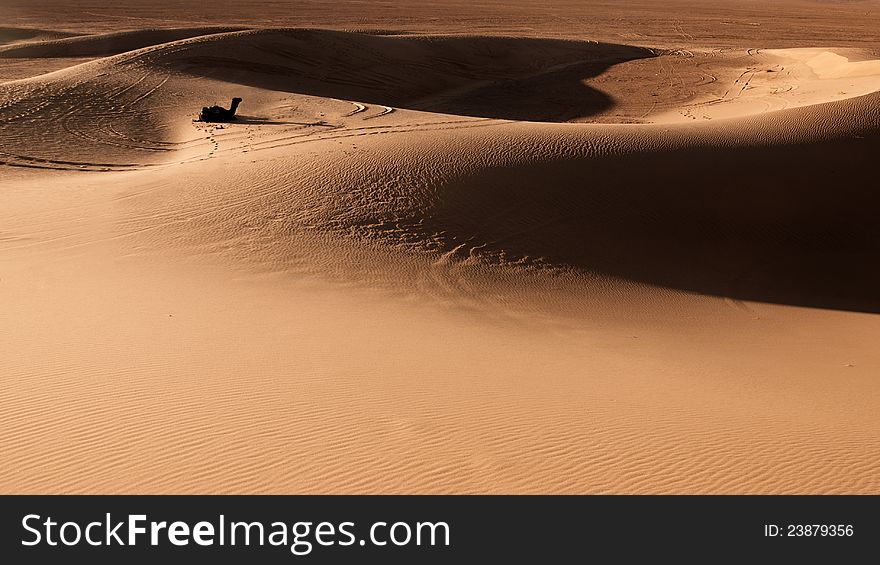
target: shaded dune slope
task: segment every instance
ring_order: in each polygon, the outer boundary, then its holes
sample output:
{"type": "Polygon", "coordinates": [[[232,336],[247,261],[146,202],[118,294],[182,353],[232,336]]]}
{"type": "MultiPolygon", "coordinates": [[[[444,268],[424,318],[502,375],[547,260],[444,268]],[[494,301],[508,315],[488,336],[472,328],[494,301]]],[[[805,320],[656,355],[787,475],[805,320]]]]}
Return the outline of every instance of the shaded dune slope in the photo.
{"type": "Polygon", "coordinates": [[[249,179],[253,201],[236,203],[238,213],[204,220],[208,229],[242,239],[254,236],[254,225],[276,253],[295,255],[298,250],[283,243],[294,233],[318,228],[438,256],[442,263],[490,264],[504,267],[569,268],[699,293],[749,300],[880,313],[880,228],[875,220],[880,198],[872,188],[873,158],[880,147],[878,97],[873,95],[812,108],[787,110],[766,118],[743,118],[734,131],[729,122],[691,126],[597,126],[491,123],[476,127],[430,127],[415,145],[400,131],[338,133],[317,145],[311,168],[302,168],[284,142],[266,151],[275,156],[275,166],[256,175],[230,161],[226,173],[237,179],[249,179]],[[332,149],[339,140],[355,143],[363,153],[341,156],[332,149]]]}
{"type": "MultiPolygon", "coordinates": [[[[749,133],[736,137],[725,127],[646,129],[637,132],[603,131],[582,132],[528,131],[513,127],[498,140],[483,132],[447,134],[421,148],[435,166],[418,201],[422,209],[387,211],[372,215],[353,210],[351,222],[374,234],[386,228],[393,238],[431,242],[431,247],[458,260],[560,265],[693,292],[751,300],[880,313],[880,227],[876,220],[880,197],[873,187],[876,171],[871,159],[880,149],[878,97],[822,109],[806,123],[795,109],[768,120],[753,120],[749,133]],[[863,121],[855,131],[836,129],[855,109],[863,121]],[[443,158],[462,144],[481,151],[443,158]]],[[[394,163],[417,163],[417,156],[394,154],[367,179],[404,179],[408,173],[394,163]]]]}
{"type": "Polygon", "coordinates": [[[418,110],[493,118],[545,121],[561,121],[589,115],[612,105],[606,95],[582,83],[585,78],[596,76],[614,64],[655,55],[651,49],[630,46],[578,41],[497,37],[377,35],[318,30],[299,29],[293,30],[259,30],[199,38],[154,52],[143,52],[131,58],[194,75],[264,88],[323,97],[341,98],[418,110]]]}
{"type": "MultiPolygon", "coordinates": [[[[218,217],[205,216],[214,233],[233,240],[246,216],[283,255],[287,236],[297,229],[323,230],[421,250],[451,261],[564,267],[712,295],[808,306],[880,312],[880,228],[875,220],[880,198],[872,188],[877,169],[871,160],[880,150],[880,96],[874,95],[754,116],[690,125],[588,125],[520,123],[492,120],[472,128],[414,127],[404,122],[357,127],[347,124],[289,143],[282,140],[251,147],[247,161],[234,149],[216,154],[253,194],[226,205],[218,217]],[[310,168],[294,166],[305,143],[317,151],[310,168]],[[330,144],[353,139],[366,151],[345,154],[330,144]],[[250,158],[261,155],[274,161],[271,169],[253,166],[250,158]]],[[[83,134],[74,152],[86,155],[104,142],[83,138],[104,127],[129,140],[152,139],[118,149],[133,165],[167,163],[183,142],[172,138],[173,124],[198,105],[197,78],[226,82],[232,94],[238,86],[491,118],[553,120],[588,113],[609,102],[577,80],[613,64],[653,54],[648,49],[570,41],[467,37],[381,36],[310,30],[269,30],[212,35],[147,48],[0,88],[5,139],[40,129],[53,114],[42,140],[29,149],[48,160],[71,135],[83,134]],[[138,105],[149,98],[151,109],[141,112],[138,105]]],[[[194,173],[222,192],[225,179],[212,179],[210,173],[194,173]]]]}

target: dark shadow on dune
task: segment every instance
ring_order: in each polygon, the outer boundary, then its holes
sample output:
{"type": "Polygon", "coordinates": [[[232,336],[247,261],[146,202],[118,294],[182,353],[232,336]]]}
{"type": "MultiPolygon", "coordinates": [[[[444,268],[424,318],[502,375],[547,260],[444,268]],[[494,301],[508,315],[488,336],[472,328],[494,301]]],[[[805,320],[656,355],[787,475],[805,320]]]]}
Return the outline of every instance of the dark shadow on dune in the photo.
{"type": "Polygon", "coordinates": [[[553,263],[676,289],[746,300],[874,313],[880,313],[880,192],[875,187],[873,166],[880,140],[876,137],[864,139],[850,137],[814,144],[749,147],[695,147],[611,157],[591,157],[484,170],[443,190],[436,214],[417,228],[425,233],[445,233],[448,249],[468,240],[474,246],[486,242],[480,253],[487,258],[545,258],[553,263]]]}
{"type": "Polygon", "coordinates": [[[169,57],[166,64],[187,73],[261,88],[403,108],[479,117],[539,121],[562,121],[589,116],[611,107],[612,101],[607,95],[585,84],[584,80],[599,75],[612,65],[626,61],[654,56],[651,50],[631,46],[575,41],[524,38],[453,36],[446,37],[390,36],[299,29],[279,30],[228,37],[235,48],[228,46],[222,51],[207,44],[199,44],[169,57]]]}

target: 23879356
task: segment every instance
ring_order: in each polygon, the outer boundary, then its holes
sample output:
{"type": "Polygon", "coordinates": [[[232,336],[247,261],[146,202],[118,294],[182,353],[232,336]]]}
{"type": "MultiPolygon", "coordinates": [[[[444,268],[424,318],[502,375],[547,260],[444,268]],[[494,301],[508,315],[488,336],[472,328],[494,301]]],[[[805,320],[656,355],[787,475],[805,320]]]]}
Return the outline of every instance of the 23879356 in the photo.
{"type": "Polygon", "coordinates": [[[852,525],[848,524],[786,524],[782,525],[770,524],[765,524],[764,533],[766,537],[852,537],[854,534],[854,529],[852,525]]]}

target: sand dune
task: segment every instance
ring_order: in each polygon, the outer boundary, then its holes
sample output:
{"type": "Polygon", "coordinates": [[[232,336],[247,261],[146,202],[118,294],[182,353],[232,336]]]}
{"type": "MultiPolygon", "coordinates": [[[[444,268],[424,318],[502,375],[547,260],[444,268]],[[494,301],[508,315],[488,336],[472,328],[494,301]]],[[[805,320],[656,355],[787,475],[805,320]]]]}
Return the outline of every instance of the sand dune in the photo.
{"type": "MultiPolygon", "coordinates": [[[[878,275],[874,254],[880,237],[871,219],[877,198],[857,182],[828,193],[841,171],[867,181],[873,172],[870,157],[877,148],[877,94],[846,101],[775,112],[770,120],[741,117],[738,121],[700,127],[584,128],[459,121],[450,125],[431,117],[395,121],[395,126],[350,126],[371,117],[333,100],[323,118],[313,115],[296,124],[268,116],[295,134],[274,130],[252,147],[287,158],[302,140],[301,129],[311,127],[305,141],[355,139],[385,156],[381,159],[353,156],[333,168],[332,178],[345,178],[352,167],[359,176],[309,193],[312,201],[296,203],[310,212],[309,225],[444,252],[464,245],[487,262],[519,262],[537,258],[544,262],[718,296],[876,312],[878,275]],[[421,131],[417,156],[393,133],[407,127],[421,131]],[[419,160],[431,162],[431,175],[406,183],[396,180],[411,174],[419,160]],[[390,138],[374,143],[358,138],[381,133],[390,138]]],[[[282,87],[316,96],[386,102],[392,107],[437,106],[470,114],[482,104],[487,114],[541,116],[560,111],[587,113],[592,99],[576,81],[557,81],[560,66],[582,75],[585,68],[651,52],[601,44],[489,38],[390,37],[305,30],[218,34],[157,46],[11,87],[27,93],[8,106],[38,109],[6,118],[22,136],[51,139],[44,147],[31,142],[29,155],[6,154],[11,164],[54,168],[139,169],[215,156],[199,140],[166,137],[199,102],[179,94],[190,76],[220,78],[266,92],[282,87]],[[85,156],[109,148],[115,158],[96,163],[85,156]],[[178,94],[180,110],[169,107],[170,94],[178,94]],[[67,160],[51,159],[68,143],[67,160]],[[584,106],[564,102],[567,95],[583,100],[584,106]],[[531,93],[528,84],[546,84],[548,88],[531,93]],[[236,55],[217,58],[218,49],[236,55]]],[[[812,82],[867,79],[880,89],[878,61],[854,63],[826,51],[776,51],[776,58],[802,58],[820,70],[812,82]]],[[[279,207],[248,212],[296,217],[304,213],[283,203],[294,195],[281,192],[279,207]]],[[[224,157],[231,167],[250,169],[234,155],[250,143],[224,157]]],[[[305,175],[300,184],[320,186],[320,179],[305,175]]],[[[733,101],[727,111],[753,109],[733,101]]],[[[813,98],[833,95],[814,86],[813,98]]],[[[261,173],[250,183],[266,183],[261,173]]]]}
{"type": "Polygon", "coordinates": [[[26,78],[76,65],[98,57],[127,52],[139,48],[168,42],[184,38],[207,34],[225,32],[243,28],[215,27],[201,27],[197,28],[145,29],[93,34],[77,34],[28,29],[10,28],[0,32],[0,60],[5,59],[0,76],[0,81],[26,78]]]}
{"type": "Polygon", "coordinates": [[[91,57],[106,56],[126,52],[145,47],[201,35],[236,31],[242,28],[216,27],[199,27],[197,28],[148,29],[76,36],[44,39],[45,35],[35,31],[29,42],[0,47],[0,57],[7,58],[70,57],[91,57]]]}
{"type": "MultiPolygon", "coordinates": [[[[62,32],[28,28],[4,27],[0,29],[0,45],[9,44],[14,44],[27,42],[54,40],[71,36],[76,34],[62,32]]],[[[1,48],[9,48],[7,47],[0,47],[1,48]]]]}
{"type": "Polygon", "coordinates": [[[17,331],[0,340],[1,453],[14,473],[2,478],[3,491],[60,492],[877,492],[880,455],[875,389],[880,233],[872,217],[879,198],[869,189],[880,138],[880,65],[863,50],[667,48],[542,38],[289,29],[230,31],[189,28],[29,41],[0,48],[0,59],[113,55],[0,85],[1,308],[17,331]],[[238,122],[220,126],[191,121],[198,108],[234,97],[244,98],[238,122]]]}
{"type": "MultiPolygon", "coordinates": [[[[44,59],[37,62],[28,59],[6,60],[0,67],[0,82],[7,80],[25,78],[71,66],[84,61],[80,58],[63,57],[48,63],[44,59]]],[[[78,35],[74,33],[69,33],[30,28],[2,27],[0,31],[0,50],[14,49],[23,44],[42,41],[52,40],[78,35]]]]}

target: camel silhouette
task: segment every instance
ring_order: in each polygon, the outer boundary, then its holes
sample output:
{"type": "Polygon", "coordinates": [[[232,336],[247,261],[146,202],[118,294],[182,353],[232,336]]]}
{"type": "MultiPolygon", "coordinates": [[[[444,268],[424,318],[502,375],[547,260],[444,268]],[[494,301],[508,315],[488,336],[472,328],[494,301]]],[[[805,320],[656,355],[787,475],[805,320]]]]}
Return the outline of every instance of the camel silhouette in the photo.
{"type": "Polygon", "coordinates": [[[235,120],[235,113],[239,104],[241,103],[242,99],[238,97],[232,98],[232,101],[229,110],[219,106],[203,107],[200,114],[200,120],[207,122],[223,122],[235,120]]]}

